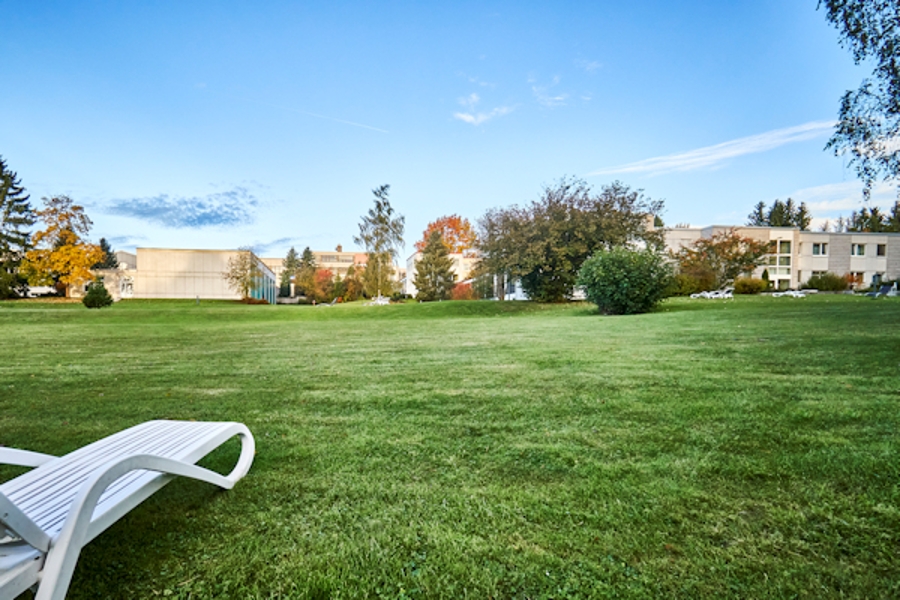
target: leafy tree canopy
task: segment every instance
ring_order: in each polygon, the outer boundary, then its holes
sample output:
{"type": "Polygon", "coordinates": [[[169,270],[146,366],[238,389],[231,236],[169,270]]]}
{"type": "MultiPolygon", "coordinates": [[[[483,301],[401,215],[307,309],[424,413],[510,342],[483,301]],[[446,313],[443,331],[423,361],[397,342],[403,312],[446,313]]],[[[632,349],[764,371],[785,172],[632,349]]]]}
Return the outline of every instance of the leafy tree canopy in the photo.
{"type": "Polygon", "coordinates": [[[835,132],[826,147],[837,155],[848,153],[852,156],[850,162],[865,185],[864,195],[867,200],[876,180],[897,181],[900,176],[900,60],[900,3],[896,0],[820,0],[819,7],[824,7],[827,20],[838,29],[841,46],[849,49],[856,63],[871,62],[874,66],[871,78],[864,79],[857,90],[845,92],[840,102],[839,119],[835,132]]]}
{"type": "Polygon", "coordinates": [[[715,234],[708,238],[700,238],[691,245],[682,248],[674,255],[679,264],[680,272],[698,279],[711,279],[715,287],[719,287],[743,274],[750,274],[759,265],[761,260],[768,252],[768,243],[742,236],[733,230],[715,234]]]}
{"type": "Polygon", "coordinates": [[[36,213],[39,219],[44,222],[46,228],[35,233],[33,237],[36,248],[27,252],[21,269],[32,285],[44,285],[55,284],[65,287],[67,295],[70,286],[79,285],[92,279],[91,267],[102,260],[104,256],[100,246],[86,242],[84,237],[89,233],[92,223],[85,213],[83,207],[75,204],[68,196],[63,195],[50,198],[43,198],[44,208],[36,213]]]}
{"type": "Polygon", "coordinates": [[[529,205],[489,210],[479,221],[478,249],[482,252],[477,274],[491,273],[521,278],[523,288],[532,300],[544,302],[560,302],[571,296],[578,270],[587,258],[598,250],[633,244],[661,248],[663,244],[662,232],[651,227],[653,216],[662,211],[663,201],[646,199],[640,190],[633,190],[618,181],[605,186],[597,193],[581,179],[563,178],[556,185],[546,187],[539,199],[529,205]]]}
{"type": "Polygon", "coordinates": [[[226,271],[222,274],[230,288],[237,293],[244,299],[250,298],[256,280],[262,275],[258,264],[258,260],[250,247],[241,247],[236,254],[229,258],[226,271]]]}
{"type": "Polygon", "coordinates": [[[427,243],[422,251],[422,257],[416,264],[416,272],[414,283],[417,289],[417,299],[423,301],[450,300],[456,280],[456,275],[452,269],[452,261],[440,230],[436,229],[429,234],[427,243]]]}
{"type": "Polygon", "coordinates": [[[367,266],[364,273],[364,282],[366,291],[370,297],[393,291],[394,283],[392,277],[394,271],[393,262],[398,256],[403,243],[403,236],[405,225],[405,219],[402,215],[396,214],[389,201],[389,185],[383,185],[373,190],[374,206],[361,219],[359,226],[359,235],[354,237],[354,242],[364,248],[368,255],[367,266]]]}
{"type": "Polygon", "coordinates": [[[415,245],[417,252],[423,252],[433,231],[440,232],[443,241],[450,253],[462,253],[472,249],[476,241],[476,234],[469,220],[454,214],[442,217],[428,224],[421,239],[415,245]]]}

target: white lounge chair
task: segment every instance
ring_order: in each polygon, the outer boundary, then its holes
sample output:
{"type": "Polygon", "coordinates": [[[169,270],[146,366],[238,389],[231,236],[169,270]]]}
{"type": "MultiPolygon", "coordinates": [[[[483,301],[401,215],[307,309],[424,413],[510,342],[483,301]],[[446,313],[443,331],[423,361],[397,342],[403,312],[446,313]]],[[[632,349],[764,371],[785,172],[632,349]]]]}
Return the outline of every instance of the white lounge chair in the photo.
{"type": "Polygon", "coordinates": [[[249,429],[241,423],[221,422],[149,421],[107,437],[61,457],[0,447],[0,463],[34,467],[31,471],[0,485],[0,600],[12,599],[30,588],[36,587],[36,600],[60,600],[65,597],[81,548],[177,475],[198,479],[229,489],[248,472],[253,460],[255,444],[249,429]],[[241,454],[233,471],[224,476],[194,464],[233,436],[239,436],[242,443],[241,454]]]}
{"type": "Polygon", "coordinates": [[[776,292],[771,294],[772,297],[783,297],[785,296],[795,298],[805,298],[806,294],[802,291],[790,290],[780,292],[776,292]]]}
{"type": "Polygon", "coordinates": [[[719,290],[713,291],[705,291],[689,295],[693,299],[732,299],[734,288],[732,287],[726,287],[719,290]]]}

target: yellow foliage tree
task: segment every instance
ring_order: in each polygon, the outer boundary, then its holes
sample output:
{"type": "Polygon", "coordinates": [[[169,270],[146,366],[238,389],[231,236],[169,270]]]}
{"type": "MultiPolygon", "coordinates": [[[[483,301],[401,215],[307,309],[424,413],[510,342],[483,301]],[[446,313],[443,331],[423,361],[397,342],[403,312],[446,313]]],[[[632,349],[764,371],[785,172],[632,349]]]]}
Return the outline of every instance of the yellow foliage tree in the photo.
{"type": "Polygon", "coordinates": [[[64,286],[67,297],[70,287],[80,285],[94,278],[89,268],[104,258],[104,253],[100,246],[84,241],[84,237],[89,233],[92,223],[85,213],[83,207],[75,204],[67,195],[43,198],[44,209],[36,212],[37,217],[47,225],[46,229],[37,232],[33,237],[35,249],[28,252],[21,268],[22,273],[27,276],[31,285],[57,285],[64,286]]]}

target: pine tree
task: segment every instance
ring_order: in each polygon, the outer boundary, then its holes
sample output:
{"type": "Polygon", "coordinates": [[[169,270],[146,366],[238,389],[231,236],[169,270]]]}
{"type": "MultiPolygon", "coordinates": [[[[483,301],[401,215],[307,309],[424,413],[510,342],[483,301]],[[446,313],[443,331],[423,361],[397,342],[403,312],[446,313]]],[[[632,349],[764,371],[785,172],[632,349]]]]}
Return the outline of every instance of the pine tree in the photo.
{"type": "Polygon", "coordinates": [[[104,254],[104,258],[91,267],[93,269],[117,269],[119,265],[118,261],[113,250],[105,238],[101,238],[99,244],[100,248],[104,254]]]}
{"type": "Polygon", "coordinates": [[[812,216],[807,207],[805,202],[801,202],[795,214],[794,224],[802,231],[808,231],[812,220],[812,216]]]}
{"type": "Polygon", "coordinates": [[[767,226],[766,206],[764,202],[760,201],[755,206],[752,212],[748,216],[747,226],[767,226]]]}
{"type": "Polygon", "coordinates": [[[88,308],[102,308],[113,304],[113,299],[100,278],[95,278],[88,286],[87,291],[81,302],[88,308]]]}
{"type": "Polygon", "coordinates": [[[29,202],[29,197],[16,173],[9,170],[5,161],[0,155],[0,298],[7,298],[22,295],[27,291],[27,280],[17,272],[25,252],[30,248],[30,228],[36,221],[36,216],[29,202]]]}
{"type": "Polygon", "coordinates": [[[455,285],[456,276],[452,269],[452,261],[449,257],[448,250],[439,231],[433,231],[429,236],[428,240],[423,250],[422,257],[416,264],[416,274],[414,283],[418,291],[417,300],[424,301],[446,300],[451,297],[452,290],[455,285]]]}
{"type": "Polygon", "coordinates": [[[279,295],[283,297],[289,296],[291,292],[290,288],[291,280],[293,277],[296,285],[296,277],[301,264],[300,259],[293,245],[282,262],[283,270],[281,274],[279,295]]]}
{"type": "Polygon", "coordinates": [[[887,231],[893,232],[900,233],[900,201],[896,201],[893,206],[890,213],[887,218],[887,231]]]}
{"type": "Polygon", "coordinates": [[[809,229],[812,217],[805,203],[801,202],[799,206],[789,197],[786,201],[774,200],[772,206],[767,209],[765,203],[761,201],[755,205],[753,210],[748,216],[747,226],[788,227],[796,227],[805,231],[809,229]]]}
{"type": "Polygon", "coordinates": [[[309,247],[305,247],[299,262],[295,284],[296,291],[298,295],[311,296],[315,290],[317,266],[315,256],[309,247]]]}
{"type": "Polygon", "coordinates": [[[767,224],[771,227],[782,227],[789,226],[789,215],[786,214],[785,205],[780,199],[776,199],[767,214],[767,224]]]}

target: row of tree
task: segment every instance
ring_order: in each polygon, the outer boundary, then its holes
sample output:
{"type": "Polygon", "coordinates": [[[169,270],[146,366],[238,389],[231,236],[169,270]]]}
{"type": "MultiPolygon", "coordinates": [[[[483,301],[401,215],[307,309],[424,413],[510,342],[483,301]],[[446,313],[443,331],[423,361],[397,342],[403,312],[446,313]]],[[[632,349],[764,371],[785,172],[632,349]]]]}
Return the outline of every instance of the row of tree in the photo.
{"type": "MultiPolygon", "coordinates": [[[[852,211],[848,218],[839,217],[831,227],[834,232],[895,232],[900,233],[900,202],[896,202],[887,214],[876,207],[869,208],[864,207],[857,211],[852,211]]],[[[823,229],[827,231],[830,224],[826,222],[823,229]]]]}
{"type": "Polygon", "coordinates": [[[747,225],[752,226],[785,227],[796,227],[804,231],[809,229],[812,217],[804,201],[798,205],[790,198],[783,202],[777,198],[769,208],[764,202],[760,201],[748,216],[747,225]]]}
{"type": "MultiPolygon", "coordinates": [[[[875,206],[871,208],[864,206],[858,211],[853,210],[848,218],[841,216],[833,222],[825,221],[821,227],[821,231],[846,232],[900,232],[900,201],[896,201],[888,213],[875,206]]],[[[812,217],[803,201],[798,205],[790,198],[783,202],[777,198],[769,207],[763,202],[759,202],[748,216],[747,226],[796,227],[804,231],[809,230],[812,217]]]]}
{"type": "Polygon", "coordinates": [[[29,284],[55,286],[61,293],[68,294],[69,287],[82,284],[93,279],[92,268],[116,268],[118,264],[113,251],[104,238],[99,245],[91,243],[86,238],[93,224],[81,206],[65,195],[42,198],[43,208],[35,211],[30,202],[30,198],[16,173],[10,169],[4,159],[0,156],[0,299],[26,295],[29,284]],[[46,227],[32,234],[30,229],[40,220],[46,227]]]}
{"type": "MultiPolygon", "coordinates": [[[[493,275],[500,289],[511,279],[519,279],[527,296],[539,302],[559,302],[571,297],[576,283],[577,273],[583,263],[598,250],[626,246],[643,246],[661,250],[664,242],[662,231],[654,228],[652,224],[663,208],[663,201],[646,198],[640,190],[633,190],[619,182],[604,186],[597,193],[581,179],[563,178],[555,185],[545,187],[539,199],[527,205],[489,210],[479,221],[478,247],[480,258],[476,272],[493,275]]],[[[503,297],[503,290],[497,289],[497,297],[503,297]]]]}

